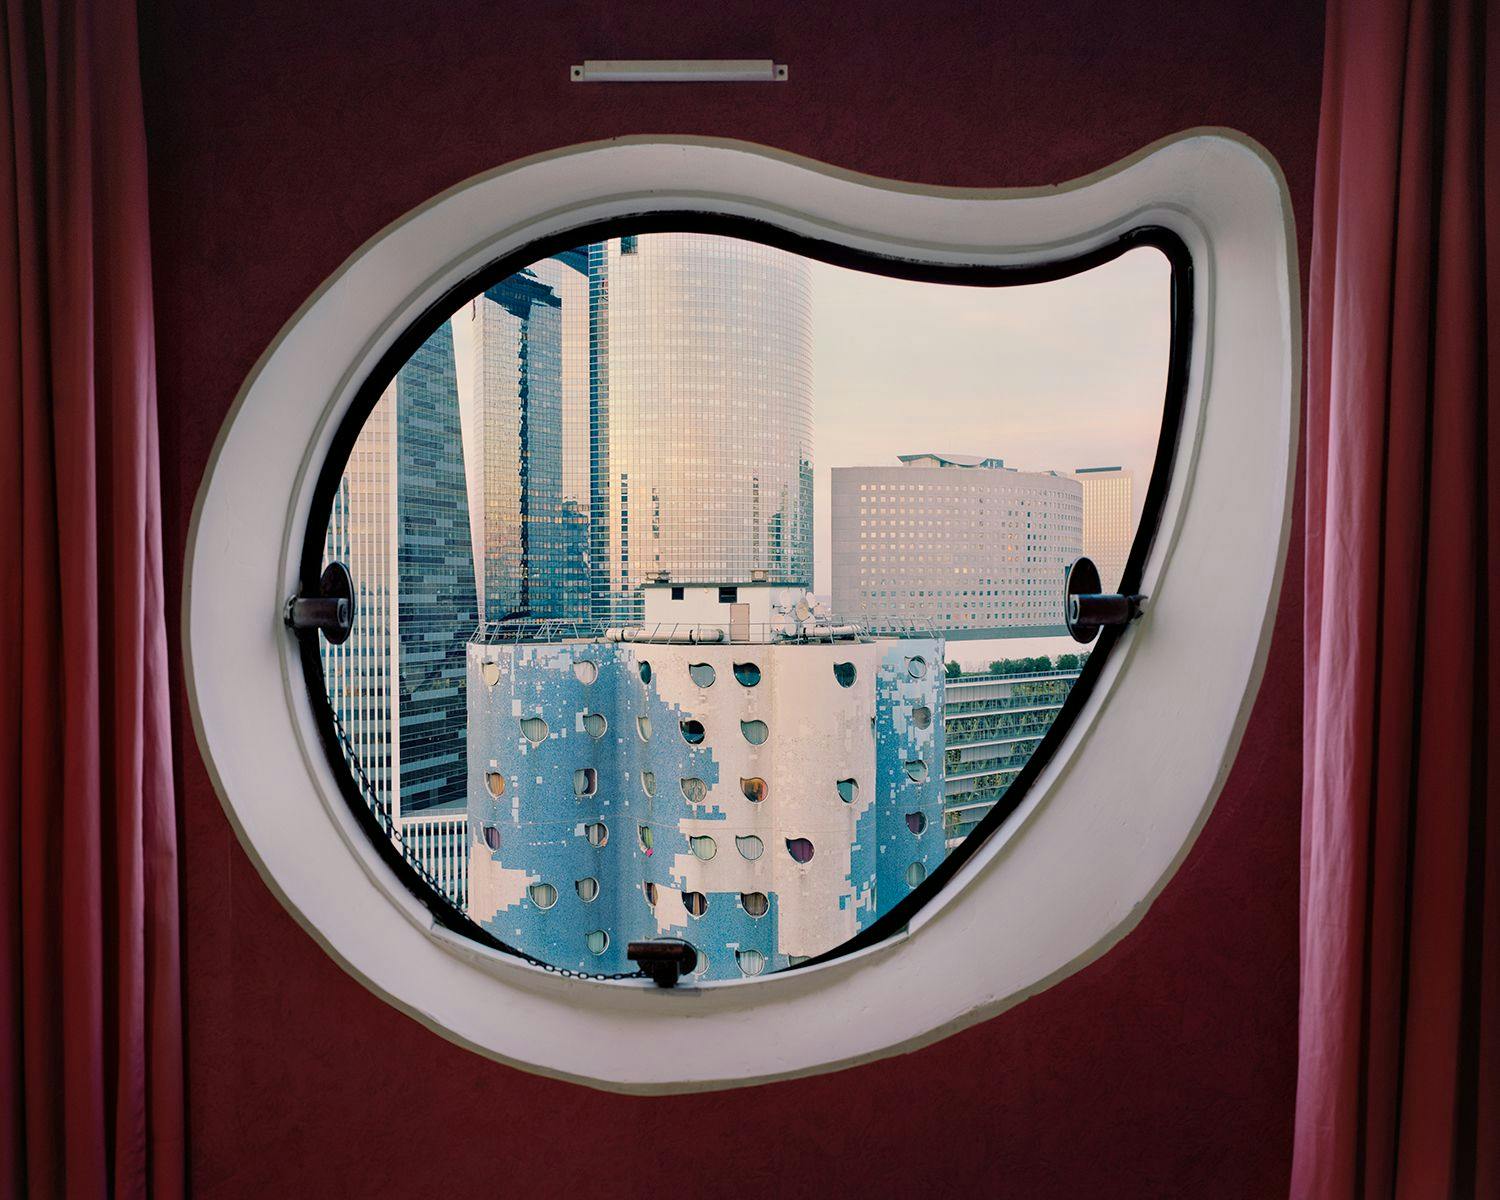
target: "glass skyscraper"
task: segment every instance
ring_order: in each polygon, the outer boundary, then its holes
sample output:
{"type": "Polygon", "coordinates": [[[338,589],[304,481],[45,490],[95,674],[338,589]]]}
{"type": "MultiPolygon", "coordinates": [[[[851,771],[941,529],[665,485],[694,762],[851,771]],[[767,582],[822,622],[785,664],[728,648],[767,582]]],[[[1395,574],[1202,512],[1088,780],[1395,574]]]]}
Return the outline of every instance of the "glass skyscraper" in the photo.
{"type": "Polygon", "coordinates": [[[466,640],[478,619],[452,331],[446,321],[412,356],[396,377],[399,679],[401,778],[401,804],[403,813],[464,802],[466,754],[466,640]]]}
{"type": "Polygon", "coordinates": [[[411,357],[378,402],[357,439],[335,501],[324,553],[327,560],[345,561],[357,586],[356,630],[342,647],[322,644],[330,700],[376,792],[370,800],[387,808],[393,819],[432,808],[459,806],[465,801],[466,734],[465,645],[478,619],[452,332],[445,322],[411,357]]]}
{"type": "Polygon", "coordinates": [[[590,616],[588,556],[588,537],[591,448],[589,434],[589,287],[587,275],[587,247],[565,251],[532,265],[529,271],[553,290],[560,302],[561,502],[554,518],[560,528],[555,542],[561,550],[555,568],[558,607],[552,615],[583,621],[590,616]]]}
{"type": "Polygon", "coordinates": [[[339,646],[320,638],[327,693],[344,729],[350,751],[357,757],[375,794],[367,799],[395,817],[400,775],[399,713],[394,685],[398,594],[393,584],[398,551],[397,495],[395,486],[396,452],[396,407],[393,387],[384,393],[370,413],[353,448],[333,503],[325,545],[325,562],[340,561],[350,568],[355,591],[356,619],[349,638],[339,646]]]}
{"type": "Polygon", "coordinates": [[[468,319],[472,360],[469,432],[474,443],[467,455],[470,494],[476,517],[483,615],[492,621],[519,614],[550,617],[560,605],[558,574],[562,568],[560,513],[562,477],[561,303],[555,292],[526,271],[502,280],[474,299],[456,320],[468,319]]]}
{"type": "Polygon", "coordinates": [[[639,585],[665,574],[683,582],[736,584],[756,577],[809,586],[812,579],[811,293],[807,262],[780,250],[739,239],[697,234],[669,233],[614,239],[588,247],[591,465],[589,558],[593,617],[610,623],[639,618],[639,585]]]}
{"type": "Polygon", "coordinates": [[[478,621],[517,618],[612,622],[640,615],[639,586],[664,572],[687,582],[811,584],[812,480],[809,275],[806,263],[784,252],[734,239],[682,233],[623,238],[558,253],[492,285],[456,312],[406,362],[360,432],[334,506],[325,555],[348,564],[358,589],[359,616],[348,644],[323,648],[330,698],[383,808],[399,821],[456,807],[464,798],[464,645],[478,621]]]}

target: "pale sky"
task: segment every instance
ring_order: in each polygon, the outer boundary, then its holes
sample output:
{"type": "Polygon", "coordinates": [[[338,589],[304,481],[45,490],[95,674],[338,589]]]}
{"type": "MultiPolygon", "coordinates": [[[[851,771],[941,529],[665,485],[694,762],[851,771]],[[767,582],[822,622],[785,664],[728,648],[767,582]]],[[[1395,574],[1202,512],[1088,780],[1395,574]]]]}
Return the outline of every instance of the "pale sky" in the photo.
{"type": "Polygon", "coordinates": [[[823,264],[812,263],[815,499],[815,593],[829,593],[830,466],[895,464],[897,454],[929,451],[994,456],[1019,469],[1069,471],[1082,466],[1119,465],[1133,470],[1137,515],[1149,476],[1163,409],[1169,338],[1169,264],[1159,252],[1143,247],[1095,269],[1053,283],[1001,288],[977,288],[896,280],[823,264]]]}

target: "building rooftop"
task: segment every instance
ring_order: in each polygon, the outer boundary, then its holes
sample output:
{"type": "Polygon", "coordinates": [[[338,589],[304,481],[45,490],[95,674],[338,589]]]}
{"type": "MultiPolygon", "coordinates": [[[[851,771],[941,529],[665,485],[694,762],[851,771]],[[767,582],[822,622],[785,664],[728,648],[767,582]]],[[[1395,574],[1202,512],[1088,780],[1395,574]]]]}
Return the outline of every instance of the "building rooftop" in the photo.
{"type": "Polygon", "coordinates": [[[806,586],[794,581],[761,579],[726,581],[708,581],[682,580],[669,577],[664,579],[654,579],[643,582],[638,585],[642,590],[662,588],[694,589],[725,588],[793,588],[806,586]]]}
{"type": "Polygon", "coordinates": [[[945,454],[932,452],[898,455],[899,460],[905,465],[993,469],[1007,470],[1003,458],[988,456],[945,454]]]}

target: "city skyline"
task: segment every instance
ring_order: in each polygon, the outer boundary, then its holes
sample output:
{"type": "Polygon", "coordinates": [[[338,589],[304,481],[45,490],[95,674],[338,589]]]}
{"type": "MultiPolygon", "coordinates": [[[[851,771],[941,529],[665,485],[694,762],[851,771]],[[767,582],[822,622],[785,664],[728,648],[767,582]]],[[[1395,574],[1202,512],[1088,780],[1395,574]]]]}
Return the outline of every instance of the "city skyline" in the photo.
{"type": "MultiPolygon", "coordinates": [[[[997,289],[915,282],[836,267],[743,240],[690,233],[618,238],[544,259],[506,282],[534,276],[561,300],[562,321],[549,330],[560,379],[543,457],[562,472],[528,469],[570,506],[549,521],[587,523],[589,580],[552,588],[553,603],[534,606],[536,616],[570,616],[581,588],[593,597],[589,618],[627,617],[639,603],[606,598],[665,569],[681,578],[717,579],[712,556],[650,544],[643,560],[643,502],[650,513],[649,537],[661,538],[662,460],[685,457],[672,443],[705,400],[691,391],[693,354],[706,361],[758,351],[754,338],[725,339],[736,317],[765,321],[778,270],[806,274],[807,312],[792,319],[810,328],[809,447],[811,490],[789,502],[812,515],[808,563],[796,549],[773,557],[764,544],[737,574],[762,566],[775,577],[809,580],[816,595],[832,596],[832,469],[895,466],[901,455],[922,451],[1002,458],[1012,470],[1069,474],[1111,463],[1142,483],[1151,477],[1163,404],[1169,334],[1169,265],[1157,251],[1142,248],[1069,279],[997,289]],[[630,371],[682,395],[674,411],[641,412],[624,421],[625,435],[600,443],[600,422],[608,419],[608,393],[639,390],[611,380],[609,323],[620,325],[630,371]],[[698,280],[699,298],[730,307],[707,321],[694,317],[695,304],[679,302],[636,316],[634,310],[703,273],[702,264],[738,258],[757,265],[755,303],[734,311],[733,286],[698,280]],[[628,296],[610,296],[609,276],[623,264],[655,271],[628,296]],[[629,471],[617,470],[636,437],[625,466],[654,471],[631,514],[629,471]],[[914,365],[925,387],[942,389],[943,404],[923,403],[909,391],[914,365]]],[[[481,552],[486,505],[478,502],[474,418],[465,416],[465,453],[481,596],[497,561],[519,577],[519,540],[535,527],[559,570],[578,570],[576,541],[519,518],[519,493],[505,504],[513,534],[492,540],[514,559],[481,552]]],[[[452,325],[462,409],[479,384],[471,362],[485,359],[465,313],[488,301],[482,296],[455,313],[452,325]]],[[[796,340],[773,323],[759,327],[776,343],[765,364],[792,356],[792,372],[762,395],[774,399],[798,376],[796,340]]],[[[701,544],[713,517],[668,488],[680,527],[701,544]]],[[[1111,549],[1132,539],[1146,488],[1130,487],[1129,525],[1110,541],[1111,549]]],[[[723,484],[699,469],[696,498],[724,508],[723,484]]],[[[511,451],[517,481],[528,455],[511,451]]],[[[487,617],[527,610],[518,600],[487,617]]],[[[756,481],[756,522],[766,525],[756,481]]],[[[722,460],[733,467],[746,460],[742,450],[722,460]]],[[[789,540],[779,529],[765,528],[765,537],[789,540]]]]}
{"type": "Polygon", "coordinates": [[[366,621],[347,649],[325,648],[330,701],[406,856],[496,936],[576,968],[622,968],[623,936],[696,936],[717,979],[778,968],[833,947],[905,895],[1003,794],[1049,727],[1079,672],[954,684],[972,698],[949,711],[944,696],[945,635],[955,636],[965,663],[1035,655],[1031,637],[1061,630],[1063,573],[1094,539],[1116,559],[1133,532],[1130,477],[1149,468],[1162,411],[1166,355],[1164,265],[1133,255],[1077,279],[1005,290],[922,284],[855,273],[864,299],[850,304],[840,271],[758,243],[691,233],[619,237],[542,259],[461,305],[404,364],[357,441],[330,523],[326,553],[351,565],[366,621]],[[767,854],[718,856],[715,830],[767,854]],[[1105,476],[1114,481],[1105,525],[1089,505],[1105,476]],[[843,584],[835,584],[830,528],[838,519],[843,584]],[[1097,389],[1083,406],[1057,397],[1084,385],[1097,389]],[[844,765],[813,787],[835,748],[844,765]],[[638,712],[639,688],[659,697],[638,712]]]}

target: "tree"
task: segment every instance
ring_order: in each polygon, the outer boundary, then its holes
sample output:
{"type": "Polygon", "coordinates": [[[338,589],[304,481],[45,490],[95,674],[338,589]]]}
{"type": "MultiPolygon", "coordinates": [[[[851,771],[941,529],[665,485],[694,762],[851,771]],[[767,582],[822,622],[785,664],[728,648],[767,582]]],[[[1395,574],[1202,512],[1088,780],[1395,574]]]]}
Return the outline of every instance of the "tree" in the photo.
{"type": "Polygon", "coordinates": [[[1047,655],[1023,658],[1009,658],[991,661],[988,671],[992,674],[1028,674],[1052,670],[1052,661],[1047,655]]]}
{"type": "Polygon", "coordinates": [[[957,678],[961,673],[961,669],[959,663],[950,659],[945,664],[945,673],[947,678],[957,678]]]}
{"type": "Polygon", "coordinates": [[[1066,653],[1058,655],[1056,660],[1055,669],[1060,670],[1075,670],[1079,668],[1079,660],[1078,655],[1070,653],[1066,653]]]}

